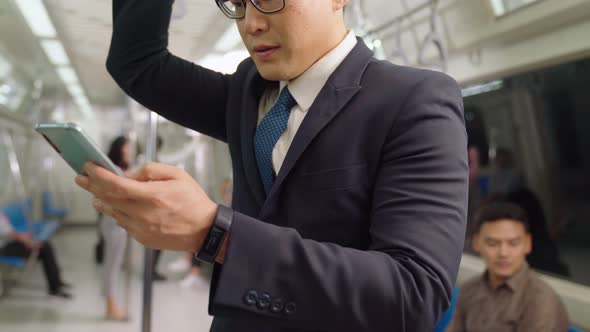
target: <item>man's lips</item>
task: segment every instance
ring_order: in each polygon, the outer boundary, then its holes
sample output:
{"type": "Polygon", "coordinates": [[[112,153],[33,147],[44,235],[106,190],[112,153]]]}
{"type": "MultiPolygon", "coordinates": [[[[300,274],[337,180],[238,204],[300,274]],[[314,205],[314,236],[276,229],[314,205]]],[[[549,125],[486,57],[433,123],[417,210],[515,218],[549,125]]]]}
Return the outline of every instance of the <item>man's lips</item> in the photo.
{"type": "Polygon", "coordinates": [[[279,46],[261,45],[262,46],[257,46],[253,48],[253,51],[257,53],[262,53],[267,52],[271,50],[278,49],[279,47],[279,46]]]}
{"type": "Polygon", "coordinates": [[[501,268],[505,268],[510,267],[510,263],[508,262],[497,262],[496,265],[501,268]]]}
{"type": "Polygon", "coordinates": [[[272,56],[280,47],[276,46],[258,46],[253,48],[253,52],[257,57],[258,58],[262,60],[270,59],[272,56]]]}

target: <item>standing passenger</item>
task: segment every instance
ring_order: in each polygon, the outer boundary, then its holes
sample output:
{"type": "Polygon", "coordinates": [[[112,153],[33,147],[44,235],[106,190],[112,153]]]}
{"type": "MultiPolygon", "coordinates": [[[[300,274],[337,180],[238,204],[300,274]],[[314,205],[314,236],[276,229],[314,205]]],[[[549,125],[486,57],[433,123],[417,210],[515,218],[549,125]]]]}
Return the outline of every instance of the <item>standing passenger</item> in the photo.
{"type": "MultiPolygon", "coordinates": [[[[118,226],[115,220],[111,217],[107,215],[103,215],[100,225],[101,230],[105,243],[105,253],[103,269],[103,293],[105,297],[106,305],[106,319],[119,321],[126,319],[126,314],[117,303],[118,287],[120,280],[122,264],[124,259],[127,237],[125,230],[118,226]]],[[[129,168],[131,156],[130,155],[130,146],[127,138],[120,136],[113,141],[109,149],[108,156],[114,164],[124,172],[129,168]]]]}
{"type": "Polygon", "coordinates": [[[232,208],[214,203],[188,174],[177,168],[151,163],[130,178],[118,177],[90,164],[86,165],[87,176],[77,176],[77,183],[95,195],[95,208],[114,217],[120,225],[147,247],[195,252],[204,261],[216,264],[211,289],[209,310],[214,317],[211,331],[248,331],[429,332],[449,304],[462,253],[465,231],[468,181],[467,144],[460,91],[455,81],[441,73],[404,67],[376,60],[368,47],[344,26],[343,10],[347,0],[215,0],[224,15],[234,20],[251,57],[240,64],[234,75],[223,75],[174,56],[167,50],[172,0],[113,0],[114,29],[107,67],[117,82],[134,99],[172,121],[228,143],[233,165],[234,194],[232,208]]]}

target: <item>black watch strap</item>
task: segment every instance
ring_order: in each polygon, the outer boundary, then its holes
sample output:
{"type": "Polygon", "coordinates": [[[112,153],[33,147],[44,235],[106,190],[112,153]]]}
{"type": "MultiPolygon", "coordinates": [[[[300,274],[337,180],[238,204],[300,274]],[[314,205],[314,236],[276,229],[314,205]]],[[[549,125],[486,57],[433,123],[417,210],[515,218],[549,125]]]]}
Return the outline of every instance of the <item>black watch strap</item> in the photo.
{"type": "Polygon", "coordinates": [[[234,213],[232,209],[219,204],[217,213],[212,226],[209,231],[201,248],[196,256],[197,259],[209,263],[214,263],[215,259],[219,252],[223,244],[232,223],[234,213]]]}

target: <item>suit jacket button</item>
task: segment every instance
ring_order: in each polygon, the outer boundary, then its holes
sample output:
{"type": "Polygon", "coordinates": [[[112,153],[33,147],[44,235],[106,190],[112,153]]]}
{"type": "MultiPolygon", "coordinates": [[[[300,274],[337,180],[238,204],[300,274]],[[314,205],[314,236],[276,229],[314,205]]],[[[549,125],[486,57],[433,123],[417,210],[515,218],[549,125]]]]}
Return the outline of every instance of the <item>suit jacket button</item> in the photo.
{"type": "Polygon", "coordinates": [[[247,292],[248,293],[244,296],[244,300],[245,304],[250,305],[255,305],[258,301],[258,294],[256,291],[252,290],[251,290],[247,292]]]}
{"type": "Polygon", "coordinates": [[[285,314],[290,315],[291,315],[295,314],[296,310],[296,304],[294,302],[290,302],[285,305],[285,309],[284,310],[285,314]]]}
{"type": "Polygon", "coordinates": [[[271,312],[275,313],[279,313],[283,311],[284,307],[284,304],[282,299],[278,298],[272,301],[270,308],[271,312]]]}
{"type": "Polygon", "coordinates": [[[257,307],[261,309],[265,309],[269,307],[271,303],[271,296],[268,294],[264,293],[258,298],[257,307]]]}

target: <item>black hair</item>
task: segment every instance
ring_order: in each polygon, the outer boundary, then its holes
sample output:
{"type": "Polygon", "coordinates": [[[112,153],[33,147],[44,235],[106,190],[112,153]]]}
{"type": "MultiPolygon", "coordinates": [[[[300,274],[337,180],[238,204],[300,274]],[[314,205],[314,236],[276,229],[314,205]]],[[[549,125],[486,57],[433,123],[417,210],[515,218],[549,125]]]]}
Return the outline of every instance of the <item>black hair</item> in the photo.
{"type": "Polygon", "coordinates": [[[503,201],[497,201],[485,205],[478,210],[475,217],[476,224],[474,230],[473,229],[474,234],[479,232],[484,224],[506,219],[517,222],[523,225],[527,233],[531,232],[527,212],[519,206],[515,204],[503,201]]]}
{"type": "Polygon", "coordinates": [[[120,136],[116,138],[111,144],[109,149],[108,156],[114,164],[124,170],[125,170],[129,167],[128,163],[123,160],[123,154],[122,150],[124,145],[128,143],[128,139],[124,136],[120,136]]]}

